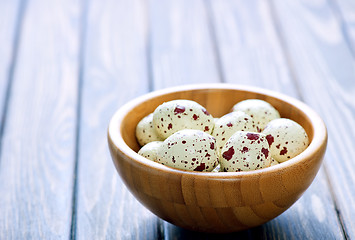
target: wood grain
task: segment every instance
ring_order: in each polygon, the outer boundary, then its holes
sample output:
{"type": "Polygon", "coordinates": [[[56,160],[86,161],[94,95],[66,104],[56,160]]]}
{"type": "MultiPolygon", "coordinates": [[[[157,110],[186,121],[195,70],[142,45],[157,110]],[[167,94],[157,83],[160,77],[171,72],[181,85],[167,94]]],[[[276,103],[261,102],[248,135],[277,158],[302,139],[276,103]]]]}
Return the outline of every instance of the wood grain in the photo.
{"type": "Polygon", "coordinates": [[[286,46],[289,57],[305,101],[315,108],[326,122],[329,132],[329,143],[325,163],[340,218],[344,225],[344,232],[350,238],[355,238],[355,227],[353,219],[355,219],[355,194],[354,190],[355,182],[355,171],[353,167],[355,132],[353,127],[355,123],[355,105],[353,100],[355,72],[355,62],[347,44],[341,28],[341,24],[325,1],[297,2],[289,2],[274,0],[274,7],[278,20],[281,34],[286,46]]]}
{"type": "Polygon", "coordinates": [[[106,133],[109,120],[115,111],[125,102],[148,91],[149,83],[146,56],[147,39],[146,6],[145,2],[140,0],[130,1],[116,1],[112,0],[98,1],[94,0],[89,2],[86,26],[83,72],[82,95],[82,103],[80,125],[78,171],[77,181],[78,186],[76,210],[76,225],[73,237],[80,239],[157,239],[159,234],[157,224],[157,217],[151,213],[135,199],[123,184],[122,180],[118,176],[108,152],[106,133]]]}
{"type": "MultiPolygon", "coordinates": [[[[8,92],[11,87],[11,81],[13,77],[13,73],[14,65],[17,53],[17,49],[19,34],[21,30],[21,26],[23,15],[21,10],[22,4],[18,1],[1,1],[0,4],[0,59],[0,145],[4,127],[4,119],[6,114],[7,108],[7,103],[9,96],[10,92],[8,92]]],[[[0,150],[0,156],[1,154],[1,148],[0,150]]]]}
{"type": "Polygon", "coordinates": [[[3,140],[0,171],[0,239],[39,239],[44,238],[51,239],[68,238],[70,230],[74,159],[77,85],[78,33],[80,10],[79,3],[71,1],[30,1],[25,12],[12,88],[3,140]]]}
{"type": "Polygon", "coordinates": [[[190,1],[186,0],[180,1],[167,0],[169,1],[149,0],[150,41],[151,70],[154,81],[154,89],[159,89],[165,87],[188,83],[209,82],[218,82],[219,78],[214,51],[213,44],[207,23],[206,10],[203,1],[199,0],[195,1],[190,1]]]}
{"type": "MultiPolygon", "coordinates": [[[[252,1],[210,1],[210,7],[215,29],[224,75],[227,82],[249,84],[282,92],[297,98],[301,97],[297,90],[297,86],[294,81],[279,39],[277,33],[267,1],[256,0],[252,1]]],[[[257,229],[252,231],[253,236],[263,236],[267,238],[291,238],[296,235],[298,239],[320,238],[324,239],[328,237],[342,238],[342,232],[332,200],[329,188],[326,183],[326,177],[322,169],[311,187],[297,203],[279,217],[257,229]],[[309,204],[314,202],[320,202],[320,205],[309,204]]]]}
{"type": "Polygon", "coordinates": [[[331,1],[332,4],[331,7],[338,20],[341,25],[341,26],[343,33],[344,40],[347,42],[352,53],[353,57],[355,57],[355,2],[350,0],[337,0],[335,1],[331,1]]]}

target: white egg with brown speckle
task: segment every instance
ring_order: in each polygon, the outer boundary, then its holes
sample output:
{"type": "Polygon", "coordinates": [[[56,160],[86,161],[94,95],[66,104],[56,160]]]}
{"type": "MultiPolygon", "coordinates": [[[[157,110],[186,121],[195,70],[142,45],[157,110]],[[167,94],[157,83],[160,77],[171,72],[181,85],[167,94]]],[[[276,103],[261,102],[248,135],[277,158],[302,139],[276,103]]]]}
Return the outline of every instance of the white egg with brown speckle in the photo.
{"type": "Polygon", "coordinates": [[[152,141],[154,142],[150,142],[143,146],[138,152],[138,154],[144,157],[153,161],[157,161],[157,155],[158,149],[162,146],[163,142],[164,141],[152,141]]]}
{"type": "Polygon", "coordinates": [[[200,130],[209,134],[211,134],[214,126],[214,118],[209,114],[205,108],[196,102],[188,100],[173,100],[162,104],[156,108],[153,114],[153,124],[155,127],[158,134],[164,139],[168,137],[172,134],[180,130],[187,129],[191,129],[200,130]]]}
{"type": "Polygon", "coordinates": [[[222,170],[226,172],[234,172],[255,170],[263,168],[269,167],[271,162],[271,157],[269,153],[269,147],[268,142],[265,135],[261,133],[240,131],[238,131],[232,135],[222,148],[220,163],[222,170]]]}
{"type": "Polygon", "coordinates": [[[271,162],[270,166],[274,166],[280,164],[280,163],[273,158],[271,158],[271,162]]]}
{"type": "Polygon", "coordinates": [[[259,132],[260,132],[264,129],[268,122],[269,122],[274,119],[280,118],[280,114],[279,113],[272,105],[265,101],[257,99],[249,99],[240,102],[234,105],[232,110],[235,111],[242,111],[251,116],[253,119],[257,127],[259,132]]]}
{"type": "Polygon", "coordinates": [[[309,140],[306,132],[303,127],[294,121],[289,119],[281,118],[270,121],[265,128],[263,132],[267,137],[270,147],[270,153],[273,158],[277,161],[281,163],[286,161],[296,156],[302,152],[307,148],[309,144],[309,140]]]}
{"type": "Polygon", "coordinates": [[[186,130],[181,130],[173,134],[166,139],[162,145],[158,150],[157,155],[157,162],[158,162],[164,165],[184,170],[197,171],[212,171],[217,165],[219,163],[216,148],[216,141],[214,137],[204,132],[199,130],[185,129],[186,130]]]}
{"type": "Polygon", "coordinates": [[[154,126],[153,125],[153,114],[151,113],[145,117],[137,124],[136,131],[136,136],[138,143],[142,146],[143,146],[148,143],[154,141],[161,141],[163,140],[158,134],[156,131],[154,126]]]}
{"type": "Polygon", "coordinates": [[[256,132],[257,130],[253,120],[249,115],[243,112],[239,111],[235,111],[227,114],[218,119],[215,123],[214,129],[212,135],[216,138],[217,142],[217,148],[220,153],[223,147],[223,146],[228,139],[237,131],[243,131],[256,132]]]}

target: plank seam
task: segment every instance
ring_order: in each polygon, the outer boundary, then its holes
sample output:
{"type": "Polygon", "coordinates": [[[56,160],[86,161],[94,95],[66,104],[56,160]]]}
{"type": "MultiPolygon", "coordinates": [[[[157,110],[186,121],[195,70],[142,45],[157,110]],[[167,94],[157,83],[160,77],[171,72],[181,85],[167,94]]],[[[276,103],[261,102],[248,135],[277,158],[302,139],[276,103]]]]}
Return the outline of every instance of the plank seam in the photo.
{"type": "Polygon", "coordinates": [[[147,67],[148,81],[148,91],[150,92],[155,90],[153,73],[152,48],[151,29],[150,13],[148,3],[148,1],[145,1],[145,24],[146,22],[145,28],[146,34],[146,60],[147,67]]]}
{"type": "Polygon", "coordinates": [[[332,202],[333,202],[334,208],[336,212],[338,220],[340,224],[344,239],[350,239],[350,237],[347,233],[346,227],[344,223],[344,218],[343,218],[340,210],[338,207],[337,200],[336,202],[335,194],[333,188],[328,172],[327,166],[324,164],[323,163],[324,173],[325,171],[326,180],[330,190],[332,202]]]}
{"type": "Polygon", "coordinates": [[[2,153],[2,143],[5,129],[7,121],[7,116],[8,108],[10,101],[12,91],[12,87],[14,79],[14,74],[17,64],[18,52],[23,24],[24,20],[24,16],[27,9],[27,0],[21,0],[21,1],[18,7],[18,11],[15,24],[15,30],[13,36],[13,41],[11,57],[7,78],[8,78],[4,99],[2,116],[0,128],[0,160],[2,153]]]}
{"type": "MultiPolygon", "coordinates": [[[[145,20],[146,26],[145,24],[146,44],[145,46],[146,50],[146,57],[148,85],[148,91],[151,92],[155,90],[154,79],[153,69],[152,52],[152,47],[151,26],[150,16],[149,5],[149,1],[145,1],[144,3],[145,9],[145,20]]],[[[160,240],[165,239],[164,222],[163,220],[158,217],[156,217],[157,235],[157,240],[160,240]]]]}
{"type": "Polygon", "coordinates": [[[156,219],[157,223],[157,240],[165,240],[166,238],[165,234],[165,230],[164,228],[167,223],[163,220],[161,218],[157,217],[156,219]]]}
{"type": "Polygon", "coordinates": [[[339,6],[338,0],[334,1],[329,1],[329,0],[327,1],[332,11],[340,26],[342,33],[343,36],[347,46],[353,58],[355,59],[355,45],[354,47],[351,41],[351,38],[347,29],[347,25],[339,6]]]}
{"type": "Polygon", "coordinates": [[[218,47],[218,40],[216,32],[216,26],[214,25],[212,7],[210,1],[208,0],[209,1],[204,1],[204,9],[206,13],[207,18],[207,22],[209,33],[211,40],[215,62],[220,82],[225,83],[225,77],[223,71],[222,64],[221,55],[220,51],[218,47]]]}
{"type": "Polygon", "coordinates": [[[78,183],[78,170],[79,160],[80,152],[79,154],[80,144],[80,137],[81,129],[80,125],[81,121],[82,94],[83,84],[83,78],[85,55],[85,49],[86,43],[85,38],[88,19],[88,5],[90,4],[90,0],[82,0],[80,23],[79,39],[78,70],[77,96],[76,122],[75,150],[74,157],[73,185],[72,198],[72,212],[70,230],[70,239],[76,239],[77,207],[78,183]]]}

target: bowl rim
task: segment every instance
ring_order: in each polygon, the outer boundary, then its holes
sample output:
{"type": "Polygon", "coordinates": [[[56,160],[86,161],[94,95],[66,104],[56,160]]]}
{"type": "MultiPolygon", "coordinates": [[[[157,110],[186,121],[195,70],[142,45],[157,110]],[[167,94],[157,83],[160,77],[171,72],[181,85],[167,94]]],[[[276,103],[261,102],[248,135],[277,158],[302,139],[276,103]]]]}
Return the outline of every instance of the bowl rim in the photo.
{"type": "Polygon", "coordinates": [[[174,174],[189,175],[199,178],[224,179],[251,177],[257,177],[261,174],[274,173],[284,170],[294,165],[302,164],[302,162],[311,157],[321,146],[327,142],[327,130],[323,120],[321,118],[313,109],[304,103],[297,99],[278,92],[253,86],[224,83],[209,83],[207,84],[200,84],[182,85],[158,90],[145,94],[133,99],[126,103],[117,110],[112,117],[109,123],[108,130],[108,139],[116,150],[121,152],[137,164],[153,169],[156,171],[174,174]],[[235,172],[203,172],[182,170],[163,165],[145,158],[136,152],[127,145],[122,136],[120,129],[123,120],[131,109],[152,98],[176,92],[180,92],[190,90],[211,90],[211,89],[248,91],[270,96],[277,99],[284,101],[294,106],[302,111],[310,121],[313,128],[313,138],[308,147],[301,153],[295,157],[281,164],[266,168],[251,171],[235,172]]]}

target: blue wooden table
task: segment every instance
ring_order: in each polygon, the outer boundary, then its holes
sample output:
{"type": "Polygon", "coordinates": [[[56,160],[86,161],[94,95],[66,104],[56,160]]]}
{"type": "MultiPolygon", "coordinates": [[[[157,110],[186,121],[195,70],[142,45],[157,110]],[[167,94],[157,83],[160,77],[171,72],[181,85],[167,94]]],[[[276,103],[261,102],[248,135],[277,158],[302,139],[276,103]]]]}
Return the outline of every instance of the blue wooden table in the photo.
{"type": "Polygon", "coordinates": [[[355,1],[349,0],[166,0],[0,0],[0,239],[255,239],[355,239],[355,1]],[[106,129],[111,115],[125,102],[150,91],[176,85],[209,82],[225,82],[257,86],[288,94],[305,102],[315,109],[324,119],[329,131],[329,143],[323,166],[312,185],[298,202],[280,216],[264,225],[242,232],[224,235],[204,234],[188,231],[172,225],[156,217],[135,200],[118,177],[109,155],[106,139],[106,129]]]}

